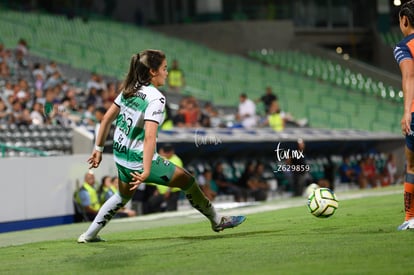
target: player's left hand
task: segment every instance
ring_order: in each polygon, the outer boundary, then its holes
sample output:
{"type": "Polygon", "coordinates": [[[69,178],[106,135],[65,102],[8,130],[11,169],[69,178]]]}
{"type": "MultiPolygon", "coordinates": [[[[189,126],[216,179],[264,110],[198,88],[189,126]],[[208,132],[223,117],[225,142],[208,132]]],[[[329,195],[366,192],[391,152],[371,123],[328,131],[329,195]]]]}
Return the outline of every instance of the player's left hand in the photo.
{"type": "Polygon", "coordinates": [[[133,181],[128,184],[132,185],[133,186],[129,189],[132,190],[134,190],[138,188],[138,186],[142,183],[148,178],[149,174],[144,171],[141,173],[139,173],[135,171],[130,173],[131,176],[133,181]]]}

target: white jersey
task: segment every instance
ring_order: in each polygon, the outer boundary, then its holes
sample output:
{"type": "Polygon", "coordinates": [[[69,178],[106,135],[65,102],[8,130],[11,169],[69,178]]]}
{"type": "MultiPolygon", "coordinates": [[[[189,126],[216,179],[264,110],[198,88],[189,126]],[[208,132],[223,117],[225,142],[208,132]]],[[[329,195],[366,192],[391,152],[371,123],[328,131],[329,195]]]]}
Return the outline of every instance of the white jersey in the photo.
{"type": "MultiPolygon", "coordinates": [[[[161,125],[164,119],[165,101],[164,95],[153,86],[144,86],[133,96],[125,99],[121,92],[113,103],[120,107],[120,112],[116,120],[116,126],[113,145],[115,162],[124,167],[134,170],[139,170],[143,168],[143,149],[145,133],[144,124],[146,120],[154,121],[161,125]]],[[[155,149],[153,160],[158,156],[155,149]]]]}

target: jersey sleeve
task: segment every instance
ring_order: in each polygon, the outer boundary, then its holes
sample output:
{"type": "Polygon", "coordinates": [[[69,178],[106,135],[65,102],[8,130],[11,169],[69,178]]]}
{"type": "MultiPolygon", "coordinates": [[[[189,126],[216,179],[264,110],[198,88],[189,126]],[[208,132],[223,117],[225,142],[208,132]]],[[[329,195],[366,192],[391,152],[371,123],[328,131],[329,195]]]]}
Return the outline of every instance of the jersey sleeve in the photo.
{"type": "Polygon", "coordinates": [[[121,107],[121,101],[122,93],[118,93],[120,94],[115,98],[114,103],[115,104],[119,107],[120,105],[121,107]]]}
{"type": "Polygon", "coordinates": [[[408,45],[403,43],[399,43],[394,49],[394,56],[398,64],[399,64],[404,60],[409,59],[413,59],[410,49],[408,45]]]}
{"type": "Polygon", "coordinates": [[[144,120],[148,120],[156,122],[159,124],[161,124],[164,118],[165,101],[165,97],[161,96],[158,98],[154,99],[150,101],[146,109],[144,117],[144,120]]]}

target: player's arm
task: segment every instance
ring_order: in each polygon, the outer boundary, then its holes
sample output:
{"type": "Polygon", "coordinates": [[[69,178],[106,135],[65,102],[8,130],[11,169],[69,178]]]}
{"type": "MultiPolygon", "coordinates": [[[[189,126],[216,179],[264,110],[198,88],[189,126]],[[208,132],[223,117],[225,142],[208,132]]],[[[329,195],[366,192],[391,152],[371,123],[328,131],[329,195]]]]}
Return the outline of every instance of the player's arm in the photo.
{"type": "Polygon", "coordinates": [[[404,97],[404,114],[401,121],[401,125],[403,134],[410,134],[411,114],[411,110],[412,104],[414,97],[414,63],[413,59],[404,59],[399,64],[401,72],[402,78],[402,86],[404,97]]]}
{"type": "Polygon", "coordinates": [[[159,123],[160,125],[163,120],[163,118],[165,107],[165,97],[161,97],[150,102],[145,112],[144,118],[145,124],[144,123],[145,134],[143,148],[143,169],[142,173],[135,172],[131,173],[132,179],[130,190],[134,190],[143,182],[147,179],[150,174],[151,170],[152,160],[155,152],[156,146],[156,141],[159,123]]]}
{"type": "Polygon", "coordinates": [[[145,128],[145,134],[143,148],[144,148],[143,155],[143,169],[142,173],[134,172],[131,173],[132,178],[132,182],[130,182],[131,187],[130,190],[134,190],[143,182],[147,179],[150,174],[151,170],[152,161],[154,154],[156,146],[156,139],[158,127],[159,126],[158,122],[150,120],[146,120],[144,128],[145,128]]]}
{"type": "Polygon", "coordinates": [[[152,161],[156,146],[156,139],[158,126],[159,124],[154,121],[149,120],[145,121],[145,136],[144,140],[143,165],[143,179],[141,180],[145,180],[149,175],[151,170],[152,161]]]}
{"type": "Polygon", "coordinates": [[[105,114],[101,122],[101,127],[100,125],[99,130],[95,143],[95,147],[92,154],[88,160],[89,165],[90,163],[90,168],[97,168],[99,165],[102,159],[102,154],[105,141],[109,133],[112,123],[118,115],[120,110],[119,106],[113,103],[106,113],[105,114]]]}

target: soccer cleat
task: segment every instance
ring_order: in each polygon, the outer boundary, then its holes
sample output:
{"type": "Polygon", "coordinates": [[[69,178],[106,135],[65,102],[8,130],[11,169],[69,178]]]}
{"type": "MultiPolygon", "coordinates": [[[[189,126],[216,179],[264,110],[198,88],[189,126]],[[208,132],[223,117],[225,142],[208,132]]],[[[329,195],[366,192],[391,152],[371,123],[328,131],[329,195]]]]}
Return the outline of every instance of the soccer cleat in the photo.
{"type": "Polygon", "coordinates": [[[244,216],[223,216],[221,219],[220,223],[216,225],[212,225],[212,227],[213,231],[218,232],[223,231],[224,229],[236,227],[237,226],[244,222],[246,219],[246,217],[244,216]]]}
{"type": "Polygon", "coordinates": [[[404,221],[397,229],[398,231],[414,229],[414,218],[411,219],[407,221],[404,221]]]}
{"type": "Polygon", "coordinates": [[[106,241],[99,236],[96,236],[92,238],[86,238],[86,234],[84,233],[80,235],[77,241],[78,243],[82,243],[99,242],[103,242],[106,241]]]}

